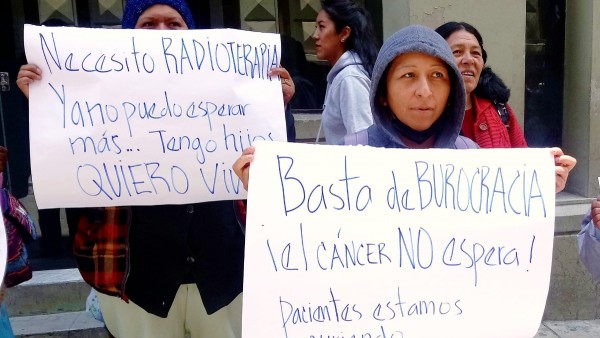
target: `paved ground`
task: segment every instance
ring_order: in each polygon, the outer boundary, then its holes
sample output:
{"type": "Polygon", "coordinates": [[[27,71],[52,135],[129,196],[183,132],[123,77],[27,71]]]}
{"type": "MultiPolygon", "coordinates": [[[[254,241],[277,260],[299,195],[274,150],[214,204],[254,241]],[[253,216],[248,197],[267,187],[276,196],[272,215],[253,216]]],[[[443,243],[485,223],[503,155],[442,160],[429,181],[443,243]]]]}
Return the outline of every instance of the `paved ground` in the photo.
{"type": "MultiPolygon", "coordinates": [[[[57,327],[65,326],[64,322],[72,323],[79,321],[77,325],[82,326],[86,324],[92,328],[86,330],[78,335],[70,334],[69,337],[109,337],[108,331],[97,322],[87,313],[81,312],[58,315],[38,316],[36,317],[45,317],[41,321],[37,318],[25,318],[21,317],[10,319],[13,324],[13,329],[24,327],[30,331],[41,332],[51,332],[57,327]]],[[[595,320],[591,321],[543,322],[539,331],[534,338],[594,338],[600,337],[600,320],[595,320]]],[[[22,332],[14,332],[19,337],[31,337],[32,335],[22,332]]],[[[33,335],[37,338],[45,335],[33,335]]],[[[61,335],[53,335],[51,336],[64,337],[61,335]]]]}
{"type": "Polygon", "coordinates": [[[600,337],[600,320],[590,320],[588,321],[547,321],[543,322],[535,338],[545,337],[550,338],[587,338],[600,337]]]}

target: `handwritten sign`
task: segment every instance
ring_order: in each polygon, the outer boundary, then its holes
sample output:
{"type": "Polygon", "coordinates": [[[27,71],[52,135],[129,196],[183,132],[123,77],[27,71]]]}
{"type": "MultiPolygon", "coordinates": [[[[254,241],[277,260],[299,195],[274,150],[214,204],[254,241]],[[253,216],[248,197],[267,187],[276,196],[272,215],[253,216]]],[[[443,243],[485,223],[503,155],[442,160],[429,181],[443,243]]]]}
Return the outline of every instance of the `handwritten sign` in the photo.
{"type": "Polygon", "coordinates": [[[279,35],[226,29],[173,31],[95,29],[56,27],[43,27],[26,25],[24,37],[28,62],[42,68],[43,78],[30,86],[30,124],[32,177],[39,208],[159,204],[177,204],[216,200],[245,198],[245,192],[230,166],[244,149],[257,140],[286,140],[286,133],[280,79],[268,76],[269,70],[279,64],[280,44],[279,35]]]}
{"type": "Polygon", "coordinates": [[[548,292],[552,254],[555,202],[553,160],[548,149],[471,150],[424,150],[384,149],[359,146],[331,146],[259,142],[251,168],[248,201],[244,285],[243,334],[244,338],[383,337],[533,337],[538,330],[548,292]]]}

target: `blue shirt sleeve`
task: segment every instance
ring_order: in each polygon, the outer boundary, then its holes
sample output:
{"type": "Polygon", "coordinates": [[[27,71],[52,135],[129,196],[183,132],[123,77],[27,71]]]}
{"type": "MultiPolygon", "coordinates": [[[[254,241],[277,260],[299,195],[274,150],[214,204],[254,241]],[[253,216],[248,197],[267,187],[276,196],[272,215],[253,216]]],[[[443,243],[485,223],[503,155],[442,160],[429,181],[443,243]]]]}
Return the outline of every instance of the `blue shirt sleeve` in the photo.
{"type": "Polygon", "coordinates": [[[594,225],[591,219],[591,209],[586,215],[582,221],[582,228],[578,235],[579,255],[581,261],[591,274],[596,281],[600,281],[600,232],[594,225]]]}

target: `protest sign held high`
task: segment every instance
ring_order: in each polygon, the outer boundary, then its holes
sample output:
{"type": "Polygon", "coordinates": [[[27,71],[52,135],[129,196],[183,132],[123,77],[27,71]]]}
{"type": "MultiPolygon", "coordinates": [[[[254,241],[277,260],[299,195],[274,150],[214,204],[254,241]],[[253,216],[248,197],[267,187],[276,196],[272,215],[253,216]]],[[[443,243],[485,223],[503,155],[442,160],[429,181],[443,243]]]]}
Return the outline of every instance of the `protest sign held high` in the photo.
{"type": "Polygon", "coordinates": [[[58,27],[42,27],[25,25],[25,43],[28,62],[40,66],[44,80],[30,86],[30,123],[32,174],[37,203],[40,208],[129,205],[178,204],[204,201],[245,198],[245,192],[230,165],[244,149],[258,140],[286,140],[280,80],[268,75],[269,70],[278,66],[281,53],[279,35],[226,29],[169,31],[93,29],[58,27]]]}
{"type": "Polygon", "coordinates": [[[250,172],[245,257],[243,334],[245,338],[380,337],[533,337],[539,328],[549,287],[555,214],[554,163],[548,149],[482,149],[460,150],[434,149],[421,150],[376,148],[361,146],[330,146],[258,142],[250,172]]]}

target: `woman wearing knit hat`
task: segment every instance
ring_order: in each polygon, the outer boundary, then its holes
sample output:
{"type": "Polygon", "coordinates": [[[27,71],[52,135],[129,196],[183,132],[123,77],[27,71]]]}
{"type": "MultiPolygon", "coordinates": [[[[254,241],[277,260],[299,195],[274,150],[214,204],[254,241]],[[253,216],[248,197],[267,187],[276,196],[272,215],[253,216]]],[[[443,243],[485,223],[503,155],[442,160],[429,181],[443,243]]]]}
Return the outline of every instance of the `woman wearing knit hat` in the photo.
{"type": "MultiPolygon", "coordinates": [[[[79,209],[79,222],[73,249],[79,269],[84,279],[97,290],[104,321],[111,334],[117,337],[195,337],[226,338],[241,337],[241,312],[244,247],[244,236],[240,226],[240,213],[237,201],[219,201],[184,205],[141,206],[79,209]]],[[[196,27],[190,10],[184,0],[127,0],[121,27],[140,29],[190,29],[196,27]]],[[[41,80],[41,70],[34,65],[24,65],[19,73],[17,83],[27,97],[30,82],[41,80]]],[[[275,68],[271,75],[281,75],[284,100],[286,104],[294,94],[293,82],[285,69],[275,68]]]]}
{"type": "Polygon", "coordinates": [[[126,4],[123,15],[122,22],[122,28],[127,29],[136,28],[161,29],[153,25],[155,24],[147,19],[154,17],[154,13],[164,14],[165,13],[170,14],[172,21],[162,22],[170,25],[171,29],[195,29],[195,25],[191,11],[185,0],[128,0],[126,4]],[[151,11],[147,11],[152,7],[155,8],[151,11]],[[170,7],[160,9],[163,6],[170,7]],[[155,5],[163,5],[155,7],[155,5]]]}
{"type": "MultiPolygon", "coordinates": [[[[244,238],[237,219],[236,205],[233,200],[183,205],[137,206],[113,208],[104,208],[100,213],[90,209],[82,213],[74,249],[79,269],[95,263],[88,258],[85,240],[78,239],[94,232],[96,228],[110,229],[117,226],[119,235],[109,238],[120,248],[121,260],[113,262],[122,268],[122,287],[116,297],[94,280],[85,279],[99,291],[98,297],[104,321],[111,334],[117,337],[219,337],[228,338],[241,337],[241,315],[244,238]]],[[[193,29],[195,25],[190,9],[184,0],[128,0],[125,5],[122,28],[172,30],[193,29]]],[[[95,268],[100,270],[110,258],[107,254],[95,268]]],[[[101,242],[112,235],[101,236],[97,239],[101,242]]]]}

